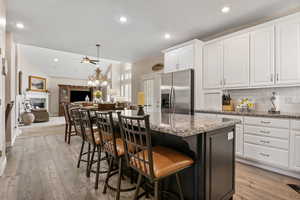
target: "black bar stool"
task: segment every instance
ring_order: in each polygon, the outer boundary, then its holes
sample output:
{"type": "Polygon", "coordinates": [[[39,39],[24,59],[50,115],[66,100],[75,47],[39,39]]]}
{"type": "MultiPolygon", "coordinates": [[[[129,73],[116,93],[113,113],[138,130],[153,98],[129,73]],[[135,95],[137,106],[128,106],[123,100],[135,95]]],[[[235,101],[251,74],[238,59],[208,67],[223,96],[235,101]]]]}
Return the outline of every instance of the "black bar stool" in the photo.
{"type": "MultiPolygon", "coordinates": [[[[87,177],[90,177],[90,172],[96,173],[95,185],[95,189],[98,189],[99,178],[99,174],[102,173],[107,173],[107,171],[100,171],[100,165],[101,161],[106,160],[107,160],[107,155],[103,158],[101,158],[102,145],[100,137],[100,133],[98,129],[98,128],[93,126],[95,119],[96,118],[91,116],[91,111],[84,109],[80,109],[82,110],[79,110],[81,126],[82,132],[84,136],[84,140],[89,143],[88,154],[88,160],[87,177]],[[92,171],[92,165],[97,162],[97,166],[96,171],[92,171]],[[95,162],[94,160],[94,156],[97,151],[97,158],[95,162]],[[90,158],[90,149],[92,145],[92,154],[90,158]]],[[[94,112],[93,111],[93,116],[94,116],[94,112]]]]}
{"type": "Polygon", "coordinates": [[[120,200],[120,192],[125,192],[134,190],[136,187],[129,188],[125,189],[121,189],[121,181],[123,174],[123,170],[125,169],[124,162],[125,161],[124,156],[125,155],[124,142],[119,136],[114,125],[111,111],[106,112],[96,112],[96,120],[97,124],[100,134],[100,140],[104,151],[107,153],[109,161],[109,167],[105,181],[105,184],[103,189],[103,193],[106,193],[107,187],[117,192],[116,196],[116,200],[120,200]],[[110,185],[109,184],[109,180],[112,176],[118,174],[118,180],[116,188],[110,185]],[[118,162],[118,166],[117,170],[114,169],[114,161],[118,162]]]}
{"type": "Polygon", "coordinates": [[[149,119],[149,115],[141,116],[124,116],[118,113],[120,127],[121,127],[122,138],[125,144],[125,154],[128,165],[132,168],[139,173],[138,181],[136,190],[134,196],[134,200],[138,199],[139,195],[139,190],[141,186],[142,181],[142,177],[144,177],[154,184],[154,194],[155,200],[157,200],[160,198],[159,189],[159,185],[160,181],[172,175],[175,175],[178,187],[180,199],[183,200],[184,198],[179,175],[180,171],[193,165],[194,161],[189,157],[183,154],[172,149],[161,146],[152,147],[150,126],[149,119]]]}
{"type": "Polygon", "coordinates": [[[82,141],[81,147],[79,155],[77,164],[77,168],[79,168],[81,162],[85,162],[87,163],[86,170],[86,175],[88,176],[89,163],[90,157],[90,146],[88,143],[88,151],[86,152],[84,152],[84,148],[86,143],[86,137],[82,129],[82,123],[81,119],[80,108],[78,107],[76,108],[70,109],[70,112],[72,120],[74,123],[74,127],[77,134],[77,135],[81,137],[82,141]],[[85,155],[88,157],[85,159],[81,158],[85,155]]]}

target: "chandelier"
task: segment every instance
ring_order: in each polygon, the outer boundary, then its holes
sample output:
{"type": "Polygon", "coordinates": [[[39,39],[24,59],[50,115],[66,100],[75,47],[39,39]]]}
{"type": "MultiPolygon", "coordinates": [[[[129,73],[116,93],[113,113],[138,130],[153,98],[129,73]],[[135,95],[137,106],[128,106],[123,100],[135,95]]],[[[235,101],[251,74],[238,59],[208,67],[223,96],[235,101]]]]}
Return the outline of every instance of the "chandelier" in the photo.
{"type": "Polygon", "coordinates": [[[100,63],[99,51],[100,45],[98,44],[96,44],[97,50],[97,60],[93,60],[88,58],[89,57],[84,57],[82,61],[82,63],[89,63],[97,65],[97,67],[94,74],[89,76],[88,79],[88,83],[87,81],[88,86],[93,87],[97,87],[106,86],[108,83],[107,77],[101,73],[103,71],[101,71],[99,63],[100,63]]]}
{"type": "Polygon", "coordinates": [[[88,77],[88,86],[94,87],[98,87],[105,86],[108,84],[108,81],[106,76],[102,74],[100,69],[99,67],[95,70],[95,74],[88,77]]]}

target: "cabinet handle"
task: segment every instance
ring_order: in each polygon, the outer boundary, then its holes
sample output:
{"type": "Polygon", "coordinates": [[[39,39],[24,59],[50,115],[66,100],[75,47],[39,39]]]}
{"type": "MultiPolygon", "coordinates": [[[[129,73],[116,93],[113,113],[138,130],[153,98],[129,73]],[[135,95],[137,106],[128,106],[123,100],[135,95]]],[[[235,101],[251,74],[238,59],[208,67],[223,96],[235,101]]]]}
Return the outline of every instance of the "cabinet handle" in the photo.
{"type": "Polygon", "coordinates": [[[270,141],[262,140],[260,140],[261,143],[268,144],[270,143],[270,141]]]}
{"type": "Polygon", "coordinates": [[[279,81],[279,73],[277,73],[276,76],[276,80],[279,81]]]}
{"type": "Polygon", "coordinates": [[[226,78],[224,78],[223,83],[225,86],[226,84],[226,78]]]}
{"type": "Polygon", "coordinates": [[[261,121],[261,123],[266,124],[270,124],[272,122],[268,121],[261,121]]]}
{"type": "Polygon", "coordinates": [[[270,131],[265,131],[261,130],[260,133],[269,134],[270,134],[270,131]]]}
{"type": "Polygon", "coordinates": [[[261,156],[267,157],[271,156],[269,154],[261,153],[259,153],[261,156]]]}

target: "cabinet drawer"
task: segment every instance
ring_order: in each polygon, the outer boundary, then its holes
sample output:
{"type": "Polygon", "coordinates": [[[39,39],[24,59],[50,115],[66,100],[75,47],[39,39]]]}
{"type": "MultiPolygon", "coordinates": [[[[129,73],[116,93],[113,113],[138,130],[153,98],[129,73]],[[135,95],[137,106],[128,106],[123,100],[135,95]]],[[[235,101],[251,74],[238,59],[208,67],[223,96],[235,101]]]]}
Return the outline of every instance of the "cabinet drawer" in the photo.
{"type": "Polygon", "coordinates": [[[288,160],[289,156],[288,155],[288,151],[270,148],[252,144],[245,143],[244,148],[244,154],[246,158],[250,158],[250,159],[262,161],[282,166],[288,167],[288,160]]]}
{"type": "Polygon", "coordinates": [[[296,130],[300,130],[300,120],[291,120],[291,129],[296,130]]]}
{"type": "Polygon", "coordinates": [[[289,137],[289,130],[287,129],[279,129],[275,128],[263,127],[255,126],[245,125],[244,128],[244,132],[248,134],[252,134],[264,136],[271,137],[286,139],[290,138],[289,137]]]}
{"type": "Polygon", "coordinates": [[[284,140],[275,138],[266,137],[253,135],[245,134],[244,137],[245,142],[252,143],[260,145],[272,147],[288,150],[289,144],[288,140],[284,140]]]}
{"type": "Polygon", "coordinates": [[[241,121],[241,125],[242,123],[243,125],[244,117],[241,116],[231,115],[218,114],[217,117],[222,118],[237,119],[241,121]]]}
{"type": "Polygon", "coordinates": [[[289,120],[283,119],[266,118],[256,117],[245,117],[244,120],[245,124],[254,125],[269,127],[283,128],[288,129],[289,129],[289,120]]]}

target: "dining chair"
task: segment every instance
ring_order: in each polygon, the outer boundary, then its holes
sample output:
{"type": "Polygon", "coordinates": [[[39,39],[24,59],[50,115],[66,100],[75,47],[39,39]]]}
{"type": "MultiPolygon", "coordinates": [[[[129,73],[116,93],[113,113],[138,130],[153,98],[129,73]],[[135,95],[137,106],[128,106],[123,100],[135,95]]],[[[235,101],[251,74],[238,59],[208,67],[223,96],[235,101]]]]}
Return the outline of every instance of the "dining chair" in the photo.
{"type": "Polygon", "coordinates": [[[70,141],[72,136],[76,136],[77,135],[75,130],[74,123],[70,114],[70,109],[78,107],[71,104],[66,103],[64,104],[63,105],[65,121],[66,125],[65,126],[65,143],[66,141],[69,145],[70,143],[70,141]]]}

